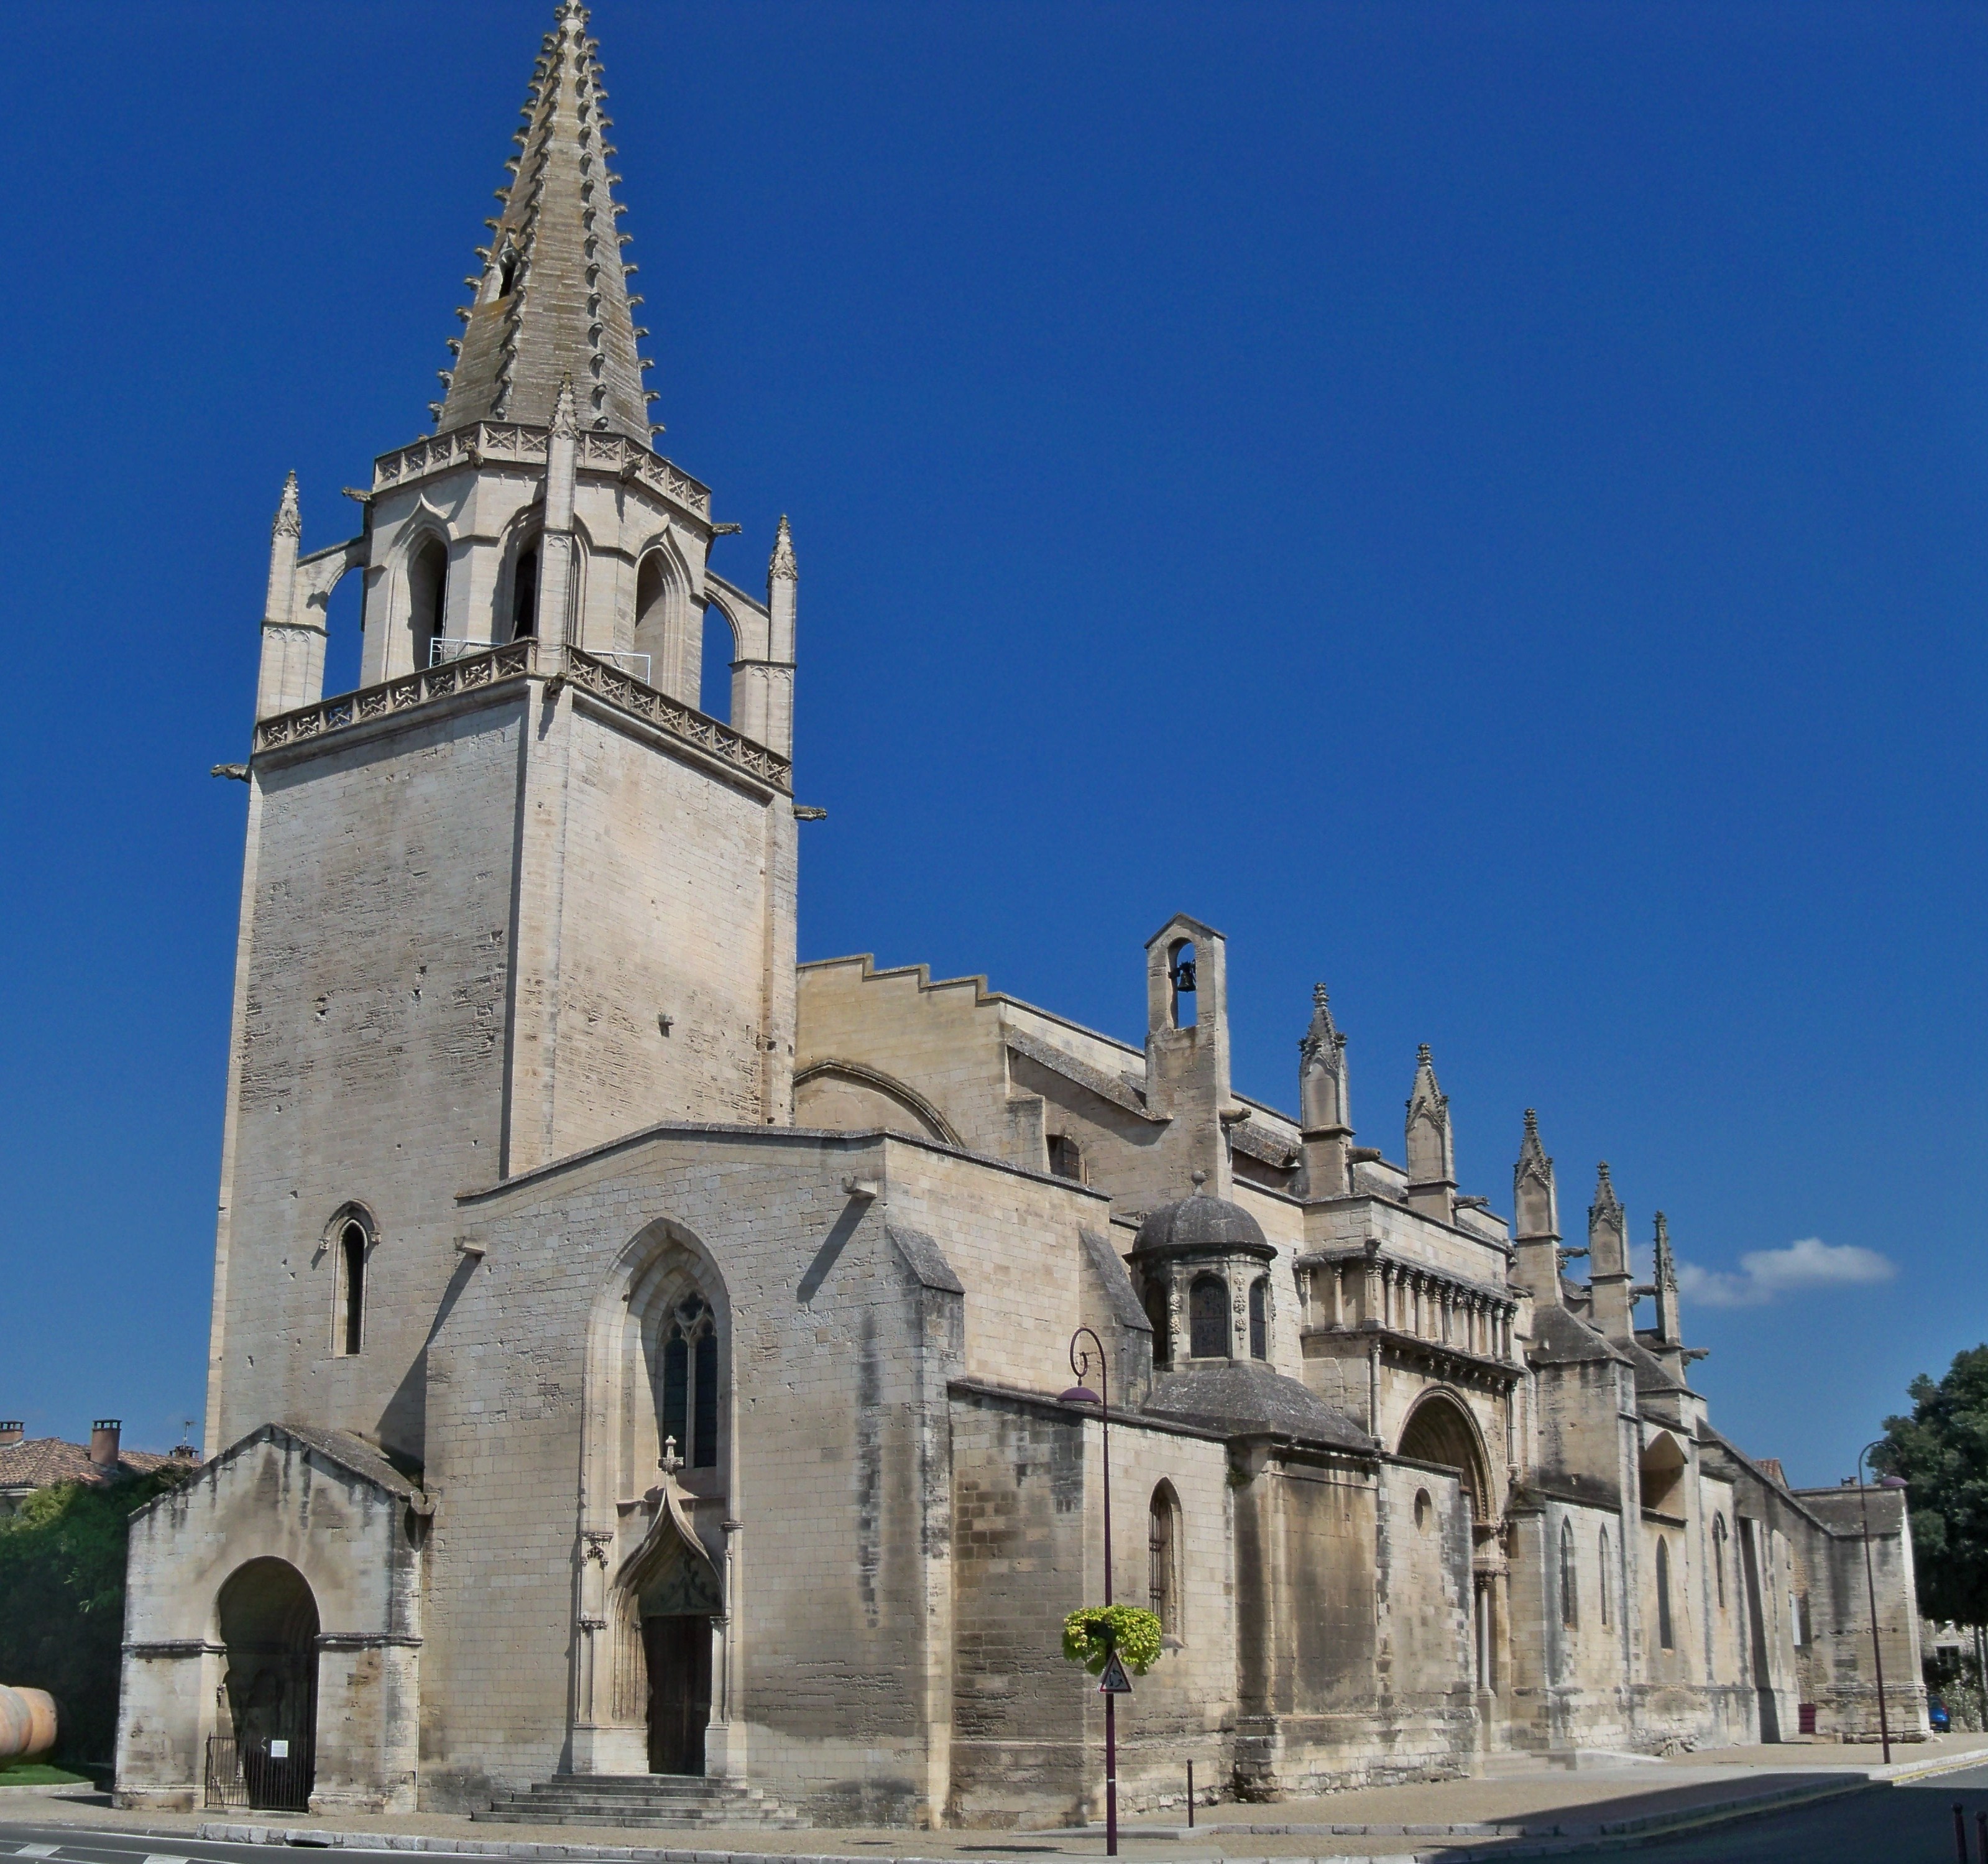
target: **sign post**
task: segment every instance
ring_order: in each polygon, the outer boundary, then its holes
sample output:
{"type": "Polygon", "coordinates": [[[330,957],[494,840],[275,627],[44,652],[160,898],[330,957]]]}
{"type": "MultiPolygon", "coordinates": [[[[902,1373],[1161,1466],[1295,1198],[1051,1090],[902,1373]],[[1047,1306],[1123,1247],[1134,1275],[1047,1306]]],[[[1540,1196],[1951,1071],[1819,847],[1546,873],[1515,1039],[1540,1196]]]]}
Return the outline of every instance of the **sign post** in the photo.
{"type": "MultiPolygon", "coordinates": [[[[1062,1395],[1064,1402],[1097,1402],[1100,1409],[1105,1606],[1109,1609],[1114,1600],[1109,1444],[1108,1375],[1106,1355],[1100,1338],[1090,1327],[1080,1327],[1070,1338],[1070,1364],[1080,1384],[1062,1395]],[[1100,1382],[1099,1392],[1094,1395],[1084,1382],[1090,1368],[1094,1348],[1100,1382]],[[1079,1347],[1087,1335],[1090,1347],[1079,1347]]],[[[1118,1693],[1130,1693],[1131,1685],[1116,1649],[1110,1651],[1098,1686],[1105,1697],[1105,1774],[1107,1857],[1117,1856],[1117,1808],[1115,1755],[1115,1703],[1118,1693]]]]}

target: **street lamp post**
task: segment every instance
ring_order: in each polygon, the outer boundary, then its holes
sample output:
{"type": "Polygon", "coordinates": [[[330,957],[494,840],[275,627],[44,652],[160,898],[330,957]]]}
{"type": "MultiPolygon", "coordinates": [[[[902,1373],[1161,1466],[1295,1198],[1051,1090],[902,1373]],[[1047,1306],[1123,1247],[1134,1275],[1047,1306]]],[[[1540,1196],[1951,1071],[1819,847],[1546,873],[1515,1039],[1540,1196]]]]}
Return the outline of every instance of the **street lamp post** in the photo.
{"type": "MultiPolygon", "coordinates": [[[[1867,1487],[1865,1478],[1865,1462],[1872,1450],[1882,1446],[1885,1439],[1876,1440],[1864,1447],[1858,1458],[1858,1481],[1873,1648],[1874,1668],[1877,1690],[1883,1761],[1888,1766],[1891,1762],[1891,1745],[1885,1697],[1868,1510],[1867,1487]]],[[[1906,1485],[1895,1478],[1882,1478],[1882,1486],[1902,1487],[1906,1485]]]]}
{"type": "MultiPolygon", "coordinates": [[[[1114,1604],[1109,1444],[1108,1372],[1103,1343],[1092,1328],[1082,1325],[1072,1335],[1069,1348],[1070,1365],[1079,1383],[1061,1395],[1064,1402],[1098,1405],[1102,1416],[1104,1604],[1108,1608],[1114,1604]],[[1099,1392],[1093,1393],[1085,1382],[1094,1360],[1099,1380],[1099,1392]],[[1090,1344],[1087,1348],[1080,1344],[1087,1338],[1090,1344]]],[[[1107,1828],[1106,1856],[1117,1856],[1117,1809],[1115,1761],[1115,1693],[1105,1692],[1105,1773],[1107,1828]]]]}

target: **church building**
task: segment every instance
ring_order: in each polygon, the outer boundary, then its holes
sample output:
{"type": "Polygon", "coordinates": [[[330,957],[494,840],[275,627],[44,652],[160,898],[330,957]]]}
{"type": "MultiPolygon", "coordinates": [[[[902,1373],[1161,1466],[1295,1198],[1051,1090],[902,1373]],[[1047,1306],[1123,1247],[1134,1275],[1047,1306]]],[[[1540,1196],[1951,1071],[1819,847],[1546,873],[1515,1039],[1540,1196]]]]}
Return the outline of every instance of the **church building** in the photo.
{"type": "MultiPolygon", "coordinates": [[[[133,1522],[116,1790],[125,1805],[468,1810],[516,1820],[1053,1826],[1100,1812],[1101,1698],[1059,1647],[1063,1615],[1112,1594],[1159,1615],[1165,1649],[1117,1715],[1125,1805],[1177,1804],[1185,1763],[1226,1798],[1465,1773],[1501,1751],[1679,1748],[1876,1729],[1868,1551],[1894,1735],[1925,1734],[1910,1546],[1897,1494],[1797,1490],[1718,1432],[1692,1380],[1664,1217],[1634,1226],[1604,1164],[1572,1247],[1542,1129],[1514,1099],[1510,1216],[1458,1183],[1450,1112],[1430,1051],[1361,1072],[1408,1099],[1388,1147],[1361,1142],[1349,1047],[1324,989],[1293,1006],[1293,1111],[1232,1085],[1223,935],[1183,912],[1145,943],[1146,1027],[1107,1036],[969,979],[796,956],[796,547],[783,519],[759,591],[717,574],[712,490],[656,452],[601,68],[584,6],[562,0],[532,73],[510,171],[428,434],[376,459],[350,538],[305,550],[300,488],[286,484],[273,526],[252,749],[213,1296],[205,1465],[133,1522]],[[323,693],[329,598],[347,573],[363,587],[360,685],[323,693]],[[721,617],[732,640],[729,717],[699,709],[705,623],[721,617]]],[[[630,113],[661,136],[656,86],[630,113]]]]}

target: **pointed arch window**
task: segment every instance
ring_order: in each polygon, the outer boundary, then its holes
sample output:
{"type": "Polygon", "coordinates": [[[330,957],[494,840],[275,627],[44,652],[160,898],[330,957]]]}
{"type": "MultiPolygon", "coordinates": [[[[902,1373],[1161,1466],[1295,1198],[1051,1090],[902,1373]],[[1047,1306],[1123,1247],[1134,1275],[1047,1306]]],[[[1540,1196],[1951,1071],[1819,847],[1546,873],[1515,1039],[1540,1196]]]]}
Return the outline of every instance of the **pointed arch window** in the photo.
{"type": "Polygon", "coordinates": [[[356,1356],[362,1351],[365,1341],[368,1269],[373,1239],[368,1223],[357,1211],[348,1211],[335,1221],[332,1235],[335,1287],[333,1351],[338,1356],[356,1356]]]}
{"type": "Polygon", "coordinates": [[[1613,1586],[1610,1538],[1605,1525],[1599,1531],[1600,1589],[1598,1595],[1601,1624],[1604,1628],[1610,1626],[1611,1615],[1611,1599],[1613,1586]]]}
{"type": "Polygon", "coordinates": [[[661,1355],[661,1420],[663,1436],[674,1440],[677,1454],[692,1469],[715,1467],[718,1463],[718,1361],[715,1318],[702,1297],[693,1294],[680,1303],[671,1318],[661,1355]]]}
{"type": "Polygon", "coordinates": [[[1154,1490],[1149,1508],[1149,1606],[1166,1633],[1178,1634],[1180,1607],[1178,1504],[1170,1484],[1162,1482],[1154,1490]]]}
{"type": "Polygon", "coordinates": [[[430,535],[418,546],[408,561],[407,576],[409,615],[415,667],[418,669],[441,663],[445,655],[449,557],[448,545],[439,536],[430,535]]]}
{"type": "Polygon", "coordinates": [[[1570,1520],[1563,1520],[1560,1538],[1559,1576],[1560,1617],[1563,1626],[1569,1629],[1577,1628],[1578,1619],[1577,1559],[1573,1524],[1570,1520]]]}
{"type": "Polygon", "coordinates": [[[1726,1608],[1726,1563],[1727,1533],[1723,1515],[1715,1515],[1712,1537],[1716,1605],[1722,1611],[1726,1608]]]}
{"type": "Polygon", "coordinates": [[[1655,1568],[1658,1640],[1661,1648],[1668,1650],[1675,1648],[1671,1592],[1671,1575],[1667,1540],[1659,1536],[1656,1549],[1655,1568]]]}
{"type": "Polygon", "coordinates": [[[1227,1358],[1230,1355],[1228,1287],[1219,1277],[1207,1274],[1195,1280],[1189,1293],[1190,1353],[1196,1359],[1227,1358]]]}

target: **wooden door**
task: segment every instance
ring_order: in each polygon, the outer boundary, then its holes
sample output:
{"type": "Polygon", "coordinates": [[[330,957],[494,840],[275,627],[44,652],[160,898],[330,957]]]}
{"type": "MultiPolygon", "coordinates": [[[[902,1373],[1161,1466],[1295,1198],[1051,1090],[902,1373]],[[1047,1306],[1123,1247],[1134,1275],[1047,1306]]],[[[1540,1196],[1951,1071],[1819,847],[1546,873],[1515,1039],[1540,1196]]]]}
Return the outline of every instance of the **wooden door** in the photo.
{"type": "Polygon", "coordinates": [[[649,1683],[648,1758],[651,1771],[659,1774],[702,1775],[705,1770],[705,1732],[710,1716],[712,1621],[707,1615],[684,1615],[644,1617],[642,1627],[649,1683]]]}

